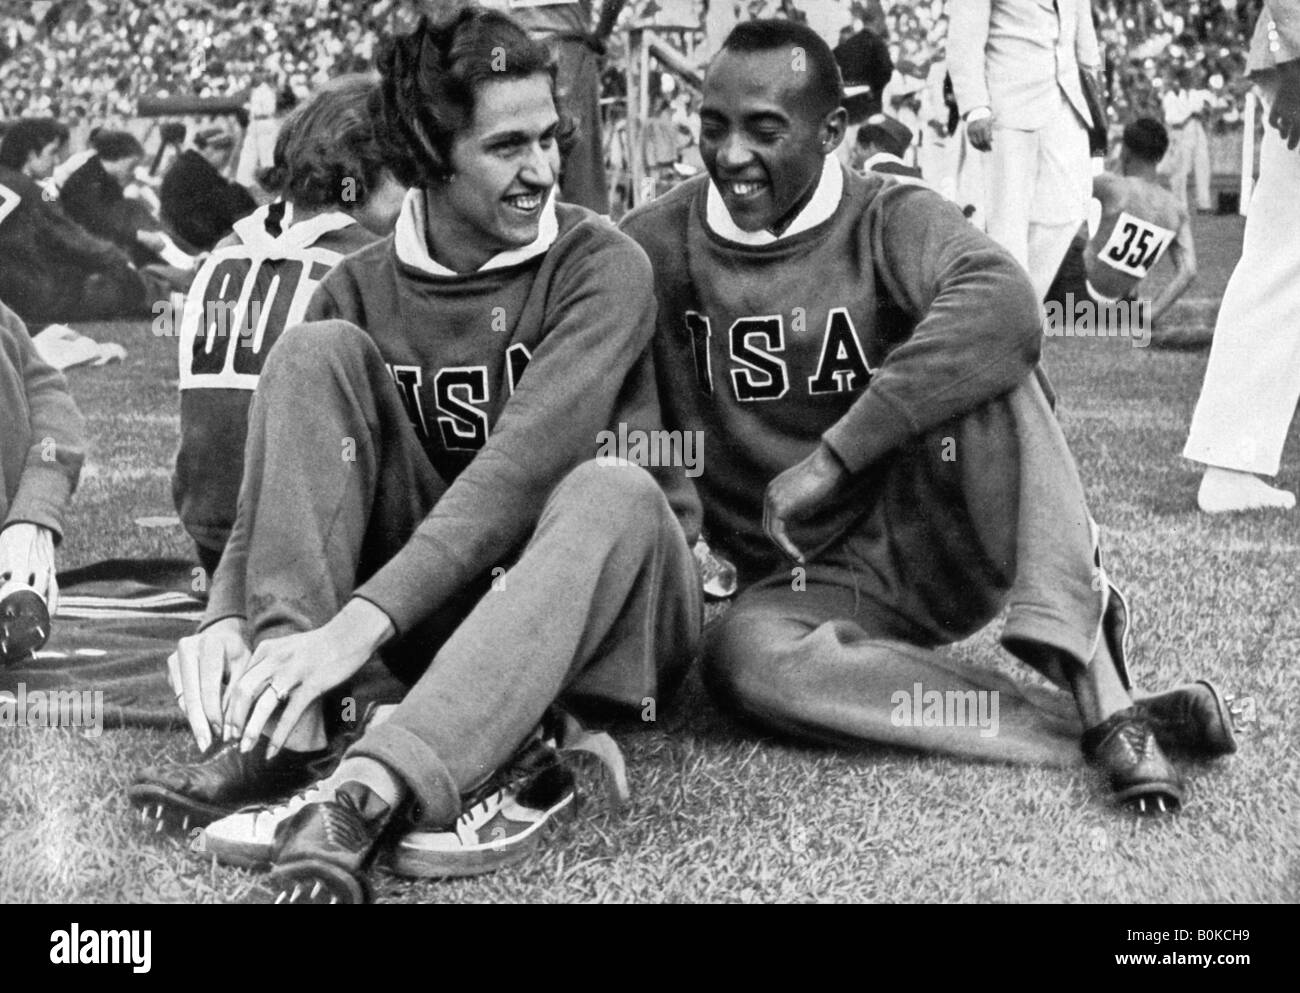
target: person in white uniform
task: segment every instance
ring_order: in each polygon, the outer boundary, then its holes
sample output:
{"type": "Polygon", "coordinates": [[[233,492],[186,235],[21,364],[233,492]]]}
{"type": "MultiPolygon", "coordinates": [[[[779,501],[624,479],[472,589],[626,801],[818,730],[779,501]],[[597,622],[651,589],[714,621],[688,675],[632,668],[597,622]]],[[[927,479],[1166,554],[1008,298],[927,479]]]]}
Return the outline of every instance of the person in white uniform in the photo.
{"type": "Polygon", "coordinates": [[[1300,129],[1300,6],[1292,0],[1266,0],[1251,46],[1247,67],[1262,93],[1268,121],[1261,144],[1259,177],[1248,210],[1242,253],[1222,299],[1202,391],[1193,416],[1183,456],[1207,466],[1198,493],[1199,508],[1206,513],[1295,507],[1295,494],[1269,485],[1258,476],[1274,476],[1279,472],[1282,450],[1300,393],[1300,129]]]}
{"type": "Polygon", "coordinates": [[[1088,135],[1091,118],[1080,80],[1080,67],[1094,72],[1101,62],[1089,3],[1084,0],[966,0],[949,8],[948,67],[971,146],[985,154],[986,230],[1027,269],[1040,299],[1046,293],[1078,228],[1087,216],[1092,182],[1088,135]]]}
{"type": "Polygon", "coordinates": [[[1162,110],[1171,139],[1170,160],[1170,183],[1172,191],[1184,208],[1188,206],[1187,188],[1189,176],[1194,181],[1196,193],[1196,208],[1204,213],[1211,210],[1211,167],[1207,134],[1203,123],[1211,98],[1209,92],[1200,88],[1193,88],[1193,72],[1185,68],[1178,71],[1174,84],[1162,97],[1162,110]]]}

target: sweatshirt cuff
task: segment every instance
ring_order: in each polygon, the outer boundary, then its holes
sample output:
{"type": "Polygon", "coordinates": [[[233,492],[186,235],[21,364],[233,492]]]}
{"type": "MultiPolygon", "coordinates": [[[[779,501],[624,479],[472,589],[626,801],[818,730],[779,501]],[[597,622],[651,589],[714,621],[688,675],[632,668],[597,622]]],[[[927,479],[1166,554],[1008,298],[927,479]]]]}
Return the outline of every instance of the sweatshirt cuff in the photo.
{"type": "Polygon", "coordinates": [[[63,533],[62,517],[73,490],[73,483],[64,470],[28,465],[24,471],[14,501],[0,527],[16,523],[31,523],[47,528],[54,533],[56,541],[61,541],[63,533]]]}
{"type": "Polygon", "coordinates": [[[451,598],[465,583],[464,570],[438,542],[422,537],[417,533],[392,559],[354,592],[353,596],[366,600],[388,615],[400,637],[406,634],[451,598]]]}
{"type": "Polygon", "coordinates": [[[200,625],[200,630],[206,629],[217,622],[230,617],[246,618],[245,604],[242,597],[230,588],[230,584],[219,583],[214,581],[209,589],[209,598],[200,625]]]}
{"type": "Polygon", "coordinates": [[[858,473],[919,433],[920,429],[906,411],[883,394],[868,389],[848,412],[822,435],[822,439],[852,474],[858,473]]]}

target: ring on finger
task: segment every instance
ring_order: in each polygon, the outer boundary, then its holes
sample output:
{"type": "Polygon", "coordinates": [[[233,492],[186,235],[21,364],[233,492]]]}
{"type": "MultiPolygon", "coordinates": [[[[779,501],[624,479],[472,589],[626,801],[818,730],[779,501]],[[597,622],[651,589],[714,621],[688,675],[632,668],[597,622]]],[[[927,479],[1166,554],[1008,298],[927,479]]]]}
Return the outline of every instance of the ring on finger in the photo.
{"type": "Polygon", "coordinates": [[[286,701],[288,697],[288,692],[283,693],[277,688],[273,682],[269,682],[267,687],[275,696],[280,703],[282,703],[286,701]]]}

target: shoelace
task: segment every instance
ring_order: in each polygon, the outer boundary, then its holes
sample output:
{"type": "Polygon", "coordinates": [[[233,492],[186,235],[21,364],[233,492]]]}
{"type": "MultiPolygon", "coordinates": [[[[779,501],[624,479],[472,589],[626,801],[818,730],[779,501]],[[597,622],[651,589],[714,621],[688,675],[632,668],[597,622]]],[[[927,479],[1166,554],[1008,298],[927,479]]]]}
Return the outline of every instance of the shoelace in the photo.
{"type": "Polygon", "coordinates": [[[332,803],[327,803],[322,813],[323,827],[327,841],[331,844],[353,852],[360,851],[370,846],[373,841],[366,816],[357,804],[356,800],[350,793],[336,792],[332,803]]]}
{"type": "Polygon", "coordinates": [[[1117,734],[1122,744],[1129,753],[1131,758],[1136,761],[1145,756],[1149,739],[1147,727],[1138,722],[1131,722],[1123,725],[1118,729],[1117,734]]]}
{"type": "MultiPolygon", "coordinates": [[[[513,761],[504,766],[491,776],[484,784],[473,791],[464,801],[465,809],[458,819],[458,823],[468,824],[473,820],[476,808],[482,807],[484,814],[491,809],[491,801],[525,785],[541,771],[541,767],[526,765],[519,761],[513,761]]],[[[555,750],[555,742],[550,738],[541,743],[555,750]]]]}

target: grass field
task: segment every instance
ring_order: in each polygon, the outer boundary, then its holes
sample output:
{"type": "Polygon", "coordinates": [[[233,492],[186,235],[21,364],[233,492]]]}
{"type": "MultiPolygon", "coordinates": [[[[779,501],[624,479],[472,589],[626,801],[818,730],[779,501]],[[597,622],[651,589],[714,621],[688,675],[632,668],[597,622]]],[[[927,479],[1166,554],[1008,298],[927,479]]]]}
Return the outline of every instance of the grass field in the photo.
{"type": "MultiPolygon", "coordinates": [[[[677,706],[649,731],[623,738],[634,795],[629,811],[616,817],[596,799],[531,862],[491,877],[451,883],[409,883],[379,873],[378,896],[383,901],[1065,901],[1130,903],[1172,901],[1294,901],[1300,898],[1300,758],[1293,716],[1300,710],[1300,601],[1296,594],[1300,539],[1295,516],[1255,515],[1210,520],[1193,510],[1197,474],[1179,456],[1207,353],[1133,349],[1127,339],[1059,339],[1048,342],[1048,364],[1062,398],[1061,416],[1105,536],[1110,571],[1125,587],[1135,607],[1134,674],[1143,687],[1162,688],[1203,675],[1256,700],[1260,721],[1232,760],[1192,766],[1185,813],[1163,823],[1144,822],[1108,809],[1092,774],[962,763],[886,750],[853,753],[792,747],[739,728],[713,708],[693,677],[677,706]]],[[[254,893],[258,877],[194,860],[177,841],[158,840],[137,830],[122,792],[132,773],[145,764],[190,753],[186,734],[113,730],[92,741],[71,731],[0,730],[0,901],[240,901],[254,893]]],[[[144,324],[86,329],[129,348],[125,365],[70,373],[71,386],[90,421],[93,447],[69,523],[62,565],[73,566],[112,556],[188,554],[179,528],[142,528],[136,519],[173,513],[167,481],[178,432],[173,341],[152,338],[144,324]]],[[[1203,277],[1172,322],[1192,331],[1208,329],[1240,241],[1238,218],[1197,219],[1203,277]]],[[[976,663],[1002,667],[995,626],[956,650],[976,663]]],[[[1279,482],[1300,487],[1300,449],[1293,434],[1279,482]]]]}

